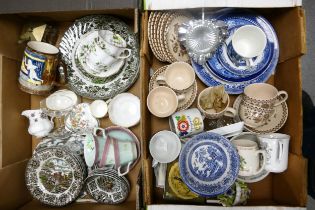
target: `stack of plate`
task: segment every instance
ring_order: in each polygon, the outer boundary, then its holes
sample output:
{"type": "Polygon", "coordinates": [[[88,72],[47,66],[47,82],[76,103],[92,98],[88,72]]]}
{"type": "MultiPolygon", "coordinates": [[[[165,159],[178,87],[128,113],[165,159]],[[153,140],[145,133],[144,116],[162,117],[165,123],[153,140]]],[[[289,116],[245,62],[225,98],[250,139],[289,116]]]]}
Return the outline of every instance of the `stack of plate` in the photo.
{"type": "Polygon", "coordinates": [[[279,46],[276,34],[270,23],[263,17],[245,10],[224,9],[216,13],[209,18],[214,18],[225,22],[228,26],[228,32],[229,34],[225,42],[225,44],[218,48],[215,54],[203,66],[193,62],[192,64],[198,77],[200,78],[202,82],[209,86],[213,86],[224,85],[226,91],[230,94],[240,94],[247,85],[257,83],[266,82],[273,73],[277,64],[279,55],[279,46]],[[253,66],[249,68],[246,67],[246,62],[241,60],[238,63],[232,62],[228,53],[228,49],[232,47],[231,40],[234,31],[245,25],[254,25],[261,28],[265,32],[267,39],[267,44],[261,56],[256,57],[253,63],[253,66]]]}
{"type": "Polygon", "coordinates": [[[88,194],[95,200],[100,203],[109,204],[118,204],[123,202],[128,197],[130,190],[130,185],[127,179],[122,176],[118,176],[117,170],[105,168],[100,169],[96,169],[90,174],[86,180],[86,189],[88,194]]]}
{"type": "Polygon", "coordinates": [[[181,24],[188,21],[192,19],[188,14],[173,12],[151,12],[148,23],[148,37],[150,46],[156,58],[160,60],[160,61],[172,63],[177,61],[190,62],[190,59],[184,47],[180,45],[178,38],[178,29],[181,24]]]}
{"type": "Polygon", "coordinates": [[[37,151],[29,161],[26,170],[26,184],[28,189],[33,197],[43,203],[52,206],[64,206],[74,201],[79,195],[83,186],[86,175],[86,169],[83,161],[81,157],[70,151],[67,147],[61,146],[57,146],[55,147],[48,147],[37,151]]]}

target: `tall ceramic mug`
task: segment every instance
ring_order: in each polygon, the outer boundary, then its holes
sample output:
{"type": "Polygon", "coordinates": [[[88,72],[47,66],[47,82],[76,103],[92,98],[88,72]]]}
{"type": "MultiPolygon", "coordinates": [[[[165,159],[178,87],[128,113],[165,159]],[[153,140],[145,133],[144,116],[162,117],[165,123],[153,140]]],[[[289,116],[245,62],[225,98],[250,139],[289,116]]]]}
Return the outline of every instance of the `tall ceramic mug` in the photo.
{"type": "Polygon", "coordinates": [[[204,128],[203,118],[199,110],[195,108],[194,108],[186,110],[180,111],[179,111],[170,116],[169,121],[170,126],[171,130],[175,133],[180,137],[185,137],[197,134],[203,132],[204,128]]]}
{"type": "MultiPolygon", "coordinates": [[[[19,85],[20,89],[26,92],[31,94],[44,95],[49,93],[53,89],[54,85],[59,84],[55,82],[56,76],[56,71],[58,64],[59,49],[52,45],[47,43],[35,41],[28,42],[24,52],[23,58],[20,71],[19,80],[19,85]]],[[[65,76],[64,72],[60,72],[60,77],[65,80],[65,76]]]]}
{"type": "Polygon", "coordinates": [[[241,162],[240,165],[239,175],[242,176],[251,176],[256,175],[260,173],[265,169],[266,159],[266,152],[263,150],[259,150],[258,144],[254,141],[253,141],[246,139],[237,139],[232,142],[237,149],[238,153],[239,153],[241,162]],[[262,158],[263,159],[262,164],[260,160],[260,154],[262,158]]]}
{"type": "Polygon", "coordinates": [[[285,134],[278,133],[274,133],[272,134],[268,134],[258,135],[259,142],[261,147],[262,148],[266,150],[266,170],[272,172],[276,173],[280,173],[286,170],[288,166],[288,160],[289,146],[290,136],[285,134]]]}
{"type": "Polygon", "coordinates": [[[279,106],[288,99],[288,95],[286,91],[279,91],[273,86],[269,84],[263,83],[255,83],[250,85],[249,85],[244,89],[244,93],[239,112],[241,118],[247,126],[253,127],[253,128],[261,126],[267,121],[274,112],[274,107],[279,106]]]}
{"type": "Polygon", "coordinates": [[[212,87],[208,87],[201,92],[200,93],[198,97],[197,106],[200,111],[206,118],[213,119],[217,119],[223,116],[234,117],[236,114],[237,113],[236,110],[230,107],[229,108],[230,99],[228,94],[226,93],[225,93],[227,98],[227,102],[225,107],[224,108],[221,112],[213,113],[215,112],[209,112],[209,110],[205,110],[201,105],[201,98],[207,95],[209,95],[213,88],[212,87]]]}

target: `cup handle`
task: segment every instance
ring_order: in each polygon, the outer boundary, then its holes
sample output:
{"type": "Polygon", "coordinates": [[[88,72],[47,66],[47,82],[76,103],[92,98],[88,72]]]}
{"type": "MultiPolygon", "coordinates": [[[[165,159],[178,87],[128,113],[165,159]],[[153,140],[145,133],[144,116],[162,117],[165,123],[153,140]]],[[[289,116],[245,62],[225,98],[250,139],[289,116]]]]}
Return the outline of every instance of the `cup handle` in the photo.
{"type": "Polygon", "coordinates": [[[285,91],[279,91],[277,95],[278,95],[279,98],[282,94],[284,96],[282,97],[281,97],[280,101],[274,104],[276,105],[274,105],[275,107],[278,106],[284,102],[288,99],[288,93],[285,91]]]}
{"type": "Polygon", "coordinates": [[[156,79],[156,80],[158,84],[159,85],[166,84],[166,80],[165,82],[166,78],[162,75],[159,75],[156,79]]]}
{"type": "Polygon", "coordinates": [[[106,138],[106,136],[105,129],[97,127],[98,128],[94,128],[93,131],[93,135],[95,136],[99,136],[100,133],[102,137],[106,138]]]}
{"type": "Polygon", "coordinates": [[[260,173],[265,169],[266,161],[266,154],[265,150],[259,150],[255,152],[257,153],[255,154],[262,154],[263,158],[263,163],[259,170],[254,174],[256,175],[260,173]]]}
{"type": "Polygon", "coordinates": [[[279,149],[278,150],[279,154],[278,155],[278,161],[281,161],[283,157],[284,153],[283,155],[284,151],[284,146],[283,142],[279,141],[278,144],[279,149]]]}
{"type": "Polygon", "coordinates": [[[224,116],[231,117],[235,117],[237,113],[237,112],[234,108],[228,107],[227,108],[224,113],[224,116]]]}
{"type": "Polygon", "coordinates": [[[121,172],[121,166],[119,166],[117,170],[118,174],[118,176],[123,176],[129,173],[132,162],[129,162],[128,164],[125,172],[121,172]]]}
{"type": "Polygon", "coordinates": [[[185,99],[185,95],[183,94],[181,94],[177,96],[178,101],[183,101],[185,99]]]}
{"type": "Polygon", "coordinates": [[[117,58],[122,59],[124,59],[130,57],[131,53],[131,49],[125,48],[124,48],[121,50],[121,54],[127,52],[126,54],[121,55],[117,56],[117,58]]]}

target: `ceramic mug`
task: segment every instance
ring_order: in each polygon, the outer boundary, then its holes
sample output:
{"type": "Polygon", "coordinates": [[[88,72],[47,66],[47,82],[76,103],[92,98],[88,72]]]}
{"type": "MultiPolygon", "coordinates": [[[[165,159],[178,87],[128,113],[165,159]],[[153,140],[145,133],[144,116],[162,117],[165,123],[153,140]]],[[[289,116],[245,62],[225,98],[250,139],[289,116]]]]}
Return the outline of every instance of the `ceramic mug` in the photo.
{"type": "MultiPolygon", "coordinates": [[[[62,85],[56,81],[56,77],[57,73],[56,69],[59,64],[59,49],[52,45],[47,43],[36,41],[29,41],[25,49],[23,57],[20,71],[19,76],[19,86],[22,91],[32,94],[42,95],[46,95],[52,90],[55,85],[62,85]]],[[[61,83],[65,84],[65,72],[61,71],[61,65],[59,69],[60,78],[62,79],[61,83]]]]}
{"type": "Polygon", "coordinates": [[[186,90],[194,84],[195,80],[195,75],[194,70],[190,65],[185,62],[174,62],[166,68],[164,75],[162,75],[158,76],[156,80],[159,84],[164,83],[171,88],[176,91],[179,92],[186,90]]]}
{"type": "Polygon", "coordinates": [[[182,110],[184,111],[179,111],[173,114],[169,119],[170,129],[180,137],[186,137],[197,134],[203,132],[204,128],[203,118],[200,112],[197,108],[191,108],[193,109],[182,110]]]}
{"type": "Polygon", "coordinates": [[[286,170],[288,166],[288,162],[289,146],[290,136],[285,134],[278,133],[274,133],[272,134],[266,134],[258,135],[259,142],[261,147],[262,148],[266,150],[266,165],[265,169],[270,172],[279,173],[280,173],[286,170]]]}
{"type": "Polygon", "coordinates": [[[228,99],[227,102],[226,107],[222,111],[217,113],[211,112],[202,108],[201,103],[201,98],[205,95],[210,93],[211,90],[212,92],[212,87],[209,87],[200,92],[197,102],[197,106],[200,111],[206,118],[213,119],[217,119],[223,116],[233,117],[237,114],[236,110],[230,107],[229,108],[230,99],[228,94],[226,93],[228,99]]]}
{"type": "Polygon", "coordinates": [[[240,156],[240,161],[241,159],[239,174],[241,176],[251,176],[256,175],[260,173],[265,169],[266,159],[266,154],[265,150],[259,150],[258,144],[255,142],[250,140],[244,139],[237,139],[232,142],[235,147],[236,147],[238,152],[240,156]],[[262,160],[262,165],[260,167],[260,154],[262,156],[263,162],[262,160]]]}
{"type": "Polygon", "coordinates": [[[93,43],[94,47],[94,50],[91,50],[89,55],[87,57],[87,63],[88,67],[92,69],[97,72],[102,71],[100,70],[105,69],[112,64],[118,60],[118,59],[110,55],[104,50],[96,43],[93,43]]]}
{"type": "Polygon", "coordinates": [[[161,118],[170,116],[171,115],[175,112],[178,106],[178,102],[185,99],[185,95],[183,94],[177,96],[175,92],[170,88],[163,86],[162,86],[154,88],[152,91],[151,90],[147,98],[147,106],[150,112],[154,115],[161,118]]]}
{"type": "Polygon", "coordinates": [[[239,59],[244,60],[245,60],[247,66],[249,67],[253,66],[253,58],[254,58],[262,54],[266,46],[267,42],[267,38],[263,30],[260,28],[256,26],[252,25],[245,25],[235,30],[235,31],[232,36],[232,48],[231,50],[235,52],[229,52],[230,55],[235,53],[238,55],[233,57],[239,57],[239,59]]]}
{"type": "Polygon", "coordinates": [[[118,34],[114,34],[113,32],[106,30],[99,30],[98,33],[100,38],[98,41],[99,45],[110,55],[116,58],[123,59],[130,57],[131,53],[131,49],[127,48],[126,47],[126,43],[124,39],[118,34]]]}
{"type": "Polygon", "coordinates": [[[263,83],[256,83],[249,85],[244,89],[244,93],[239,112],[240,117],[244,122],[247,126],[255,128],[260,126],[264,124],[270,117],[274,112],[274,107],[278,106],[287,100],[288,96],[287,91],[279,91],[273,86],[269,84],[263,83]]]}

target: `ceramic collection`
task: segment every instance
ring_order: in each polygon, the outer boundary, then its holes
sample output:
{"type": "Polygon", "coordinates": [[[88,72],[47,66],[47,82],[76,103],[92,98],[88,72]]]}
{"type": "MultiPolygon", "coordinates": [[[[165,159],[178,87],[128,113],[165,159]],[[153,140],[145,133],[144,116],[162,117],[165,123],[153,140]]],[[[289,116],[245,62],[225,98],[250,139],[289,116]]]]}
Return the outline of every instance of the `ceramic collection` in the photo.
{"type": "Polygon", "coordinates": [[[148,94],[133,95],[134,89],[128,91],[138,78],[140,70],[140,53],[138,37],[127,24],[118,18],[106,15],[89,15],[76,20],[67,28],[62,36],[58,47],[42,42],[29,41],[25,49],[18,80],[21,90],[31,94],[46,95],[39,103],[39,109],[25,110],[21,114],[29,119],[28,133],[40,139],[26,168],[25,178],[27,187],[33,197],[46,205],[60,207],[72,203],[83,194],[101,204],[120,204],[127,199],[132,188],[126,176],[141,160],[142,149],[140,145],[148,147],[151,156],[158,187],[164,188],[164,195],[171,195],[174,199],[195,202],[213,202],[228,206],[245,204],[250,195],[250,188],[247,184],[261,181],[271,173],[282,173],[288,168],[290,135],[277,132],[285,125],[289,112],[287,102],[289,95],[285,90],[278,90],[269,79],[275,71],[279,55],[279,45],[277,36],[272,26],[264,17],[248,10],[234,9],[221,9],[200,15],[174,11],[150,11],[147,27],[148,43],[154,56],[151,76],[148,82],[148,94]],[[151,120],[153,132],[150,139],[139,139],[131,130],[143,129],[144,120],[151,120]],[[66,84],[66,88],[53,92],[54,87],[66,84]],[[145,110],[152,115],[146,116],[145,110]]]}

